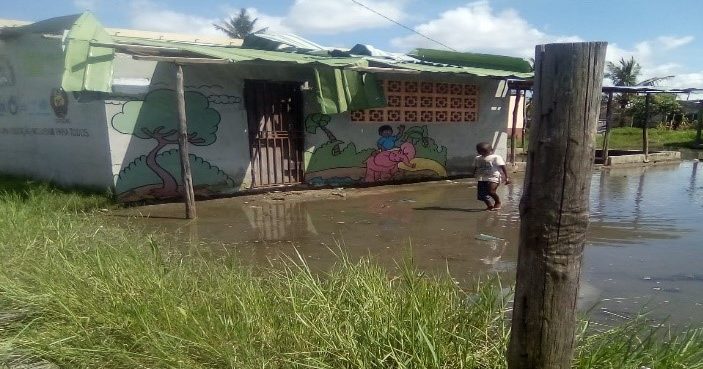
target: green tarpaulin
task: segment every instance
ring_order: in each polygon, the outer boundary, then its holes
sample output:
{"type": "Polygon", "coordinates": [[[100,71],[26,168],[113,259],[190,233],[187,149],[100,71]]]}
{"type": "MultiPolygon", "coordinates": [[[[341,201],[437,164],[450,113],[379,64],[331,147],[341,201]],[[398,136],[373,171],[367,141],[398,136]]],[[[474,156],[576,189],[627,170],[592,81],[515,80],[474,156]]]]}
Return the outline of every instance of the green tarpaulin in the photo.
{"type": "Polygon", "coordinates": [[[366,73],[361,73],[349,70],[341,70],[337,68],[315,68],[315,77],[318,88],[317,95],[317,100],[320,106],[320,112],[327,114],[334,114],[352,110],[358,110],[382,107],[386,106],[386,102],[379,84],[374,75],[366,73]]]}

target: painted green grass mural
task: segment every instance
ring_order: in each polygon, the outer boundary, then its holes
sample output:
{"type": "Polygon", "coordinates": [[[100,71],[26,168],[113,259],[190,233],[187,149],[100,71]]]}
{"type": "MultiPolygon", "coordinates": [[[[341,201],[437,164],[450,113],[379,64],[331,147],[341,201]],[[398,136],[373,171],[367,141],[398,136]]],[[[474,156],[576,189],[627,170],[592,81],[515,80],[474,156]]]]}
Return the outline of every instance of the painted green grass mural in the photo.
{"type": "MultiPolygon", "coordinates": [[[[121,171],[116,180],[116,191],[121,201],[131,201],[153,197],[152,191],[162,185],[161,179],[148,167],[146,154],[136,159],[121,171]]],[[[194,186],[198,195],[206,195],[214,189],[224,187],[232,187],[236,185],[235,180],[221,170],[204,159],[193,154],[189,154],[194,186]]],[[[156,163],[167,172],[176,174],[180,173],[180,158],[178,149],[172,149],[156,155],[156,163]]],[[[174,180],[178,189],[183,185],[180,175],[175,175],[174,180]]],[[[172,196],[177,196],[179,191],[175,191],[172,196]]]]}
{"type": "Polygon", "coordinates": [[[375,150],[373,149],[366,149],[358,151],[354,143],[348,143],[342,150],[339,146],[345,142],[342,141],[336,141],[332,142],[327,142],[314,149],[310,154],[310,159],[307,166],[307,171],[314,172],[334,168],[345,168],[362,167],[364,163],[375,150]]]}

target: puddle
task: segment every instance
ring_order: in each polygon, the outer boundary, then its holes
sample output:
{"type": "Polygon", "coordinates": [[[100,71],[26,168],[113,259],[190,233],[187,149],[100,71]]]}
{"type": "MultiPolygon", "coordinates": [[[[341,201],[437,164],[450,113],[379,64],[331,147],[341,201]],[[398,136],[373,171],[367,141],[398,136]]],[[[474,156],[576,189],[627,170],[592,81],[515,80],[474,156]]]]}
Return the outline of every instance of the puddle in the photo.
{"type": "MultiPolygon", "coordinates": [[[[475,200],[476,188],[465,182],[450,181],[428,184],[328,191],[313,194],[299,193],[215,200],[198,203],[198,221],[190,222],[175,218],[182,216],[182,204],[170,204],[129,209],[130,213],[140,212],[152,218],[137,220],[150,229],[166,231],[211,253],[235,253],[244,262],[264,264],[285,254],[299,253],[315,269],[329,268],[336,260],[330,249],[335,250],[338,244],[352,259],[371,255],[389,268],[395,268],[398,262],[411,254],[417,267],[432,272],[449,272],[463,284],[485,273],[497,273],[508,279],[513,278],[516,263],[519,220],[517,209],[522,189],[521,178],[515,178],[515,184],[500,187],[499,193],[504,200],[504,208],[499,212],[483,212],[481,203],[475,200]]],[[[673,321],[703,321],[703,176],[698,162],[685,162],[680,164],[642,168],[618,169],[594,173],[591,189],[591,222],[583,267],[581,309],[599,305],[591,312],[596,319],[607,320],[615,316],[627,316],[648,307],[659,319],[671,315],[673,321]]]]}

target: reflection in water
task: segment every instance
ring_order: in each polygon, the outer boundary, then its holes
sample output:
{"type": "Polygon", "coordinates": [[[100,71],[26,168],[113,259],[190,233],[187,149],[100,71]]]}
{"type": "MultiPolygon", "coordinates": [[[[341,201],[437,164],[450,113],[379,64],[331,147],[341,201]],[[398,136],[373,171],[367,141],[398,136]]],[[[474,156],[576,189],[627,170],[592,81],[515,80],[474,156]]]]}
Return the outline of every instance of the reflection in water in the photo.
{"type": "Polygon", "coordinates": [[[258,239],[264,241],[280,241],[301,238],[303,234],[316,235],[318,234],[310,216],[305,207],[299,202],[277,202],[275,203],[265,203],[254,205],[242,204],[242,209],[248,220],[250,226],[253,230],[258,231],[258,239]]]}
{"type": "MultiPolygon", "coordinates": [[[[200,251],[210,247],[212,253],[236,253],[242,261],[263,264],[283,253],[290,255],[300,254],[315,269],[327,269],[338,260],[330,251],[337,242],[352,259],[371,255],[392,271],[405,257],[412,256],[416,267],[439,273],[450,272],[458,281],[465,283],[484,273],[499,273],[508,279],[513,278],[517,254],[519,223],[518,204],[523,191],[519,176],[514,185],[499,187],[499,194],[505,199],[503,211],[485,213],[476,199],[475,187],[468,183],[444,182],[427,185],[393,186],[347,191],[350,196],[310,197],[292,194],[276,200],[260,196],[198,202],[199,219],[186,225],[181,220],[147,219],[150,227],[171,230],[181,227],[180,239],[199,246],[200,251]],[[506,240],[500,243],[475,239],[480,233],[506,240]]],[[[606,170],[594,173],[591,189],[591,217],[583,268],[582,307],[600,302],[603,311],[625,313],[638,311],[644,303],[650,302],[655,309],[681,317],[703,320],[703,285],[700,268],[703,263],[703,187],[699,178],[698,163],[688,162],[679,165],[606,170]]],[[[179,203],[139,208],[140,212],[157,216],[181,215],[182,207],[179,203]]]]}

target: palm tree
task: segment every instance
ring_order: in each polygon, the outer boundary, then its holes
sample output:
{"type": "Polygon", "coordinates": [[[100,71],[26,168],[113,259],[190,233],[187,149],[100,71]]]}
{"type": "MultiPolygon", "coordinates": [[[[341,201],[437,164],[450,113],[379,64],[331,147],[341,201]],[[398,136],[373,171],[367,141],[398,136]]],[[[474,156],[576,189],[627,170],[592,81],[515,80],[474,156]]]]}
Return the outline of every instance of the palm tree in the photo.
{"type": "Polygon", "coordinates": [[[639,77],[641,70],[639,63],[632,57],[628,60],[621,58],[617,65],[612,62],[608,62],[606,66],[607,72],[605,73],[605,77],[610,79],[614,84],[616,86],[632,86],[637,85],[637,78],[639,77]]]}
{"type": "Polygon", "coordinates": [[[251,19],[251,17],[245,8],[241,8],[239,13],[235,16],[230,17],[230,19],[225,21],[221,24],[213,24],[216,29],[222,31],[232,38],[241,39],[252,33],[258,18],[251,19]]]}
{"type": "MultiPolygon", "coordinates": [[[[612,81],[615,86],[633,86],[637,85],[637,80],[642,69],[633,56],[628,60],[621,58],[617,64],[609,61],[606,65],[606,72],[604,76],[612,81]]],[[[627,93],[621,93],[616,97],[619,107],[618,118],[619,116],[619,126],[623,126],[625,122],[626,109],[630,101],[629,97],[627,93]]]]}

